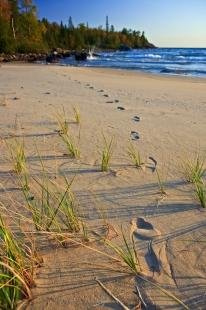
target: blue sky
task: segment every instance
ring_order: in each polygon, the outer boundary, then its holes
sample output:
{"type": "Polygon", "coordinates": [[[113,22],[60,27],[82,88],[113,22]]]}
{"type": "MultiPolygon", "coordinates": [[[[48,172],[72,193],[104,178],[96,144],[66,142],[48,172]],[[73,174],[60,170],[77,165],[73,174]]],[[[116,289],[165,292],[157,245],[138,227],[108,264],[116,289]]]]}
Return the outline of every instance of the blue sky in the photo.
{"type": "Polygon", "coordinates": [[[206,47],[206,0],[33,0],[38,7],[38,13],[39,17],[46,17],[51,21],[62,21],[66,24],[70,15],[71,15],[75,24],[82,22],[88,22],[90,26],[94,26],[105,25],[105,18],[108,14],[110,23],[114,25],[116,29],[121,29],[125,26],[137,30],[144,30],[149,40],[158,46],[169,47],[206,47]]]}

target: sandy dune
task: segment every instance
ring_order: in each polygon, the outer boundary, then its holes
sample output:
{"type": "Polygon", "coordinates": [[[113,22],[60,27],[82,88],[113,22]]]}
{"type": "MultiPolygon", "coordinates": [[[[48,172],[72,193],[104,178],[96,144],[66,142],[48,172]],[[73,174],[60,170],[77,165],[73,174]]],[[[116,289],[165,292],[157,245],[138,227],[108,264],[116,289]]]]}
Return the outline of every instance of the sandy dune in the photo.
{"type": "MultiPolygon", "coordinates": [[[[61,185],[65,174],[70,181],[76,175],[72,188],[79,202],[80,213],[91,231],[105,234],[105,223],[112,226],[110,233],[112,241],[120,244],[121,224],[128,235],[133,234],[144,272],[155,281],[174,294],[188,305],[189,309],[205,309],[206,269],[205,242],[195,242],[206,238],[206,213],[194,198],[193,186],[184,180],[182,164],[185,159],[194,157],[197,152],[204,156],[206,149],[206,80],[174,77],[160,77],[124,71],[73,67],[26,65],[8,65],[0,67],[0,164],[1,200],[8,210],[18,210],[23,213],[23,196],[20,191],[17,179],[12,171],[12,166],[8,159],[7,143],[15,138],[24,139],[28,164],[31,175],[36,177],[40,176],[41,166],[36,149],[36,145],[50,177],[61,185]],[[77,139],[80,130],[74,120],[73,106],[78,107],[81,114],[80,143],[81,157],[77,161],[65,156],[65,148],[57,132],[58,126],[55,116],[64,107],[71,131],[77,139]],[[103,143],[102,132],[107,137],[114,137],[114,150],[110,171],[106,173],[100,172],[100,155],[103,143]],[[143,169],[135,169],[126,153],[130,142],[138,148],[144,161],[148,165],[143,169]],[[156,174],[152,169],[154,164],[148,157],[152,157],[157,161],[158,169],[165,183],[166,197],[160,197],[156,174]]],[[[135,278],[110,259],[83,247],[68,246],[66,249],[56,245],[46,237],[39,235],[37,243],[44,262],[42,267],[37,270],[36,286],[33,290],[34,299],[28,304],[27,309],[122,309],[95,283],[95,278],[99,279],[123,302],[132,310],[138,300],[133,292],[135,288],[135,278]]],[[[138,280],[138,284],[150,309],[182,309],[182,306],[147,283],[138,280]]],[[[101,243],[92,244],[99,249],[108,252],[101,243]]]]}

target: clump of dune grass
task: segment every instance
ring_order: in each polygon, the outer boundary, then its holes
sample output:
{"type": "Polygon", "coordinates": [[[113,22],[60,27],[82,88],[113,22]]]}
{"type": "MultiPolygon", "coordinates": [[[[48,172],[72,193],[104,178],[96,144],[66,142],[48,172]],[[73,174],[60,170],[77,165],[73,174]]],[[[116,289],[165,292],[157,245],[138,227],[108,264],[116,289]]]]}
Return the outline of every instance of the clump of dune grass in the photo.
{"type": "Polygon", "coordinates": [[[60,136],[62,139],[67,149],[68,153],[68,155],[72,157],[73,158],[79,158],[80,156],[80,150],[78,146],[77,147],[75,140],[74,142],[74,137],[70,134],[60,134],[60,136]]]}
{"type": "Polygon", "coordinates": [[[107,172],[109,170],[110,166],[110,162],[112,157],[113,151],[113,147],[114,137],[112,137],[108,142],[105,136],[103,134],[104,144],[103,150],[102,152],[101,167],[101,171],[103,172],[107,172]]]}
{"type": "Polygon", "coordinates": [[[187,160],[184,164],[184,173],[185,177],[188,182],[196,184],[198,183],[202,183],[202,179],[204,175],[206,172],[205,164],[203,158],[202,160],[198,154],[195,159],[191,160],[187,160]]]}
{"type": "Polygon", "coordinates": [[[35,190],[32,191],[29,189],[22,188],[26,202],[27,209],[31,212],[34,225],[37,230],[42,231],[50,231],[61,232],[64,230],[71,232],[78,232],[80,229],[80,223],[78,215],[77,210],[76,202],[73,194],[71,190],[71,183],[67,183],[64,189],[59,188],[58,184],[51,182],[44,174],[43,180],[34,179],[35,185],[35,190]]]}
{"type": "Polygon", "coordinates": [[[89,242],[89,236],[87,227],[84,221],[81,221],[82,230],[83,238],[84,243],[85,242],[89,242]]]}
{"type": "MultiPolygon", "coordinates": [[[[56,116],[57,121],[59,126],[59,130],[58,131],[59,135],[64,143],[67,149],[68,155],[72,157],[73,158],[79,158],[80,156],[80,151],[78,146],[73,135],[71,133],[69,129],[68,120],[67,122],[65,111],[63,107],[63,112],[61,113],[57,113],[56,116]]],[[[78,119],[78,110],[76,110],[76,116],[78,119]]],[[[80,139],[80,129],[79,131],[79,141],[80,139]]],[[[80,114],[79,116],[79,122],[80,120],[80,114]]]]}
{"type": "Polygon", "coordinates": [[[56,113],[56,116],[57,122],[59,126],[59,130],[58,130],[60,134],[67,135],[69,130],[69,125],[67,120],[66,115],[64,108],[63,107],[63,111],[61,112],[56,113]]]}
{"type": "Polygon", "coordinates": [[[34,261],[32,255],[32,251],[28,245],[18,238],[13,234],[11,230],[5,222],[1,215],[0,216],[0,279],[0,309],[16,309],[19,301],[23,298],[31,298],[31,294],[30,289],[34,284],[34,261]]]}
{"type": "Polygon", "coordinates": [[[137,169],[141,168],[144,164],[144,162],[143,162],[139,151],[137,150],[136,149],[131,143],[128,148],[128,151],[127,152],[130,158],[137,169]]]}
{"type": "Polygon", "coordinates": [[[14,142],[9,145],[6,146],[8,146],[11,157],[12,163],[13,163],[14,171],[18,174],[25,173],[26,171],[26,159],[24,141],[14,140],[14,142]]]}
{"type": "Polygon", "coordinates": [[[80,124],[81,120],[81,117],[79,109],[77,107],[73,107],[74,115],[75,120],[77,124],[80,124]]]}
{"type": "Polygon", "coordinates": [[[77,210],[77,205],[75,197],[72,191],[71,192],[71,187],[73,180],[69,183],[66,179],[66,182],[67,186],[65,191],[58,191],[58,195],[55,197],[58,199],[59,203],[59,216],[62,222],[65,226],[69,232],[79,232],[80,228],[80,224],[82,223],[79,218],[77,210]]]}
{"type": "Polygon", "coordinates": [[[22,277],[15,270],[15,269],[0,260],[0,279],[1,277],[0,286],[0,309],[6,310],[9,309],[13,310],[17,309],[18,304],[21,299],[26,298],[31,298],[31,294],[30,290],[22,277]]]}
{"type": "Polygon", "coordinates": [[[137,274],[141,272],[140,262],[138,256],[135,246],[133,234],[131,237],[130,243],[129,242],[126,238],[124,233],[122,229],[121,230],[123,242],[123,246],[119,246],[106,239],[105,241],[106,245],[114,251],[118,256],[123,263],[126,264],[129,269],[135,274],[137,274]]]}
{"type": "Polygon", "coordinates": [[[201,206],[201,207],[206,208],[206,186],[204,182],[197,182],[199,181],[195,182],[195,194],[196,198],[199,202],[201,206]]]}
{"type": "Polygon", "coordinates": [[[164,182],[157,168],[157,166],[155,170],[156,174],[158,183],[160,195],[163,196],[167,195],[167,193],[165,187],[164,182]]]}
{"type": "Polygon", "coordinates": [[[150,156],[149,159],[153,162],[154,166],[154,168],[152,169],[155,173],[157,177],[157,179],[159,190],[160,195],[163,196],[167,195],[167,193],[165,187],[165,181],[163,181],[163,179],[160,173],[159,174],[159,169],[157,167],[157,162],[154,158],[150,156]]]}
{"type": "Polygon", "coordinates": [[[193,183],[194,187],[195,197],[200,204],[203,208],[206,208],[206,186],[203,179],[206,172],[205,163],[204,159],[201,158],[199,154],[194,158],[196,159],[188,160],[186,161],[183,166],[184,170],[184,174],[187,181],[191,183],[193,183]]]}

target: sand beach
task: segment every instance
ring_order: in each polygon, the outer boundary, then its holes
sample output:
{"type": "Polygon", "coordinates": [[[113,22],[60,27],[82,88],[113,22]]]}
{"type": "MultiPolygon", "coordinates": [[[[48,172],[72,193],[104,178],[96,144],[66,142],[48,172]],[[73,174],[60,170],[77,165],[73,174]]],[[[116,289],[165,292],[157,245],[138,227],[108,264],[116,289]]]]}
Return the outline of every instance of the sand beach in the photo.
{"type": "Polygon", "coordinates": [[[134,291],[137,283],[148,309],[185,309],[182,305],[150,283],[134,276],[123,262],[113,260],[110,256],[118,258],[117,254],[107,243],[123,245],[122,229],[128,239],[132,236],[138,255],[143,277],[159,285],[173,294],[190,309],[205,309],[206,267],[205,245],[206,227],[206,214],[195,195],[194,184],[187,182],[184,169],[185,163],[196,158],[197,154],[203,159],[206,154],[206,80],[199,78],[161,76],[130,71],[94,68],[45,65],[15,64],[5,65],[1,64],[0,70],[0,178],[1,212],[5,215],[6,219],[16,230],[21,229],[34,238],[38,254],[42,259],[41,265],[35,269],[35,285],[32,290],[32,298],[22,306],[26,309],[44,310],[61,309],[123,309],[95,280],[99,279],[129,309],[137,309],[138,299],[134,291]],[[63,189],[65,185],[65,176],[72,183],[71,187],[77,202],[80,222],[84,222],[88,236],[88,241],[82,241],[81,232],[71,234],[63,245],[50,233],[36,231],[26,204],[19,181],[19,177],[13,170],[9,148],[16,140],[24,143],[27,169],[32,187],[36,181],[42,179],[42,163],[49,179],[63,189]],[[80,158],[71,158],[60,136],[58,120],[63,114],[66,118],[70,134],[80,150],[80,158]],[[111,163],[107,172],[101,172],[101,156],[104,145],[104,136],[108,142],[113,138],[111,163]],[[132,146],[140,153],[142,165],[139,169],[135,167],[128,154],[128,149],[132,146]],[[80,123],[76,123],[74,109],[78,109],[80,116],[80,123]],[[161,192],[161,183],[165,192],[161,192]]]}

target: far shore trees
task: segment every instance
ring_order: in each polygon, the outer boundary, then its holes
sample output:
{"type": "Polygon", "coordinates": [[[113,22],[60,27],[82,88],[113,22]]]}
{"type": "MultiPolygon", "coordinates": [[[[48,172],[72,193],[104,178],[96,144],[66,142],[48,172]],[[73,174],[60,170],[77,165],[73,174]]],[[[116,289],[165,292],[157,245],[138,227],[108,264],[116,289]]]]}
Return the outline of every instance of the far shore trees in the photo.
{"type": "Polygon", "coordinates": [[[121,31],[116,31],[113,25],[110,26],[108,16],[106,16],[106,26],[104,30],[102,26],[90,28],[88,24],[81,23],[75,27],[71,15],[68,19],[68,24],[66,25],[62,22],[59,24],[55,22],[50,22],[45,18],[38,20],[37,15],[37,9],[32,0],[0,0],[0,53],[14,53],[47,52],[56,48],[60,48],[70,50],[85,49],[92,46],[102,49],[118,49],[120,46],[125,45],[132,48],[145,48],[153,46],[148,41],[143,32],[127,29],[125,28],[121,31]]]}

